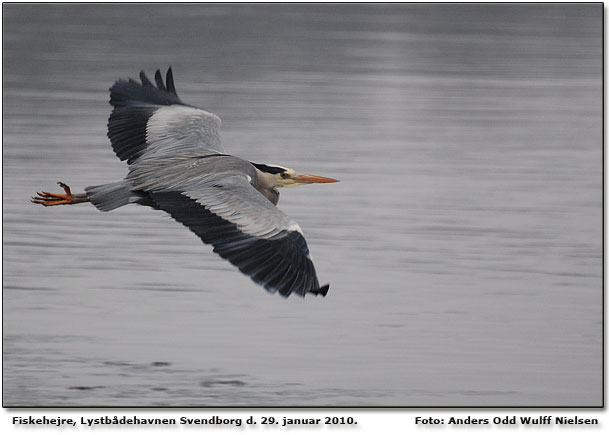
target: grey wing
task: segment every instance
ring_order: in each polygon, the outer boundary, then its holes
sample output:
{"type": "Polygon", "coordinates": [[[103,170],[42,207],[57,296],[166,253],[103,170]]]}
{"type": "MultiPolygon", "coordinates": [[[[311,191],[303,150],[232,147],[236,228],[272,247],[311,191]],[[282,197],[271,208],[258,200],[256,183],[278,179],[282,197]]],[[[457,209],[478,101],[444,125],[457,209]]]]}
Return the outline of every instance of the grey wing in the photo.
{"type": "Polygon", "coordinates": [[[218,132],[222,121],[215,114],[184,104],[176,93],[171,67],[166,74],[166,86],[158,69],[155,75],[156,87],[142,71],[140,75],[141,84],[134,80],[118,80],[110,89],[110,103],[114,108],[108,120],[108,137],[117,156],[130,164],[143,155],[157,154],[161,155],[183,150],[197,150],[212,153],[224,153],[218,132]]]}
{"type": "MultiPolygon", "coordinates": [[[[214,246],[214,251],[238,267],[240,271],[272,293],[277,292],[286,297],[293,293],[303,296],[307,293],[326,295],[329,285],[320,287],[305,239],[298,224],[278,209],[252,186],[245,174],[223,173],[216,176],[202,178],[190,177],[190,182],[179,183],[170,187],[162,187],[163,181],[174,178],[160,173],[158,178],[145,180],[138,188],[144,188],[154,203],[196,234],[205,242],[214,246]]],[[[136,178],[130,181],[137,183],[136,178]]]]}

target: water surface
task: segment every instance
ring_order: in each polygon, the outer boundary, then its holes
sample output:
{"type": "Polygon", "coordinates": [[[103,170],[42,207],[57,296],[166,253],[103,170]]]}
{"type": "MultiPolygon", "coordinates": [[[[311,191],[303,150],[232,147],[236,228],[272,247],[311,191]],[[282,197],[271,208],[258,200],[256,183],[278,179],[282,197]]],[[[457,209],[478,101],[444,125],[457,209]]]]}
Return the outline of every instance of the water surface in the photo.
{"type": "Polygon", "coordinates": [[[599,406],[602,402],[602,93],[602,5],[96,5],[44,5],[4,4],[3,9],[3,344],[4,406],[352,406],[599,406]],[[340,179],[341,183],[283,190],[279,206],[303,227],[321,282],[332,284],[327,298],[284,298],[266,293],[164,213],[133,205],[105,214],[88,205],[45,208],[27,202],[38,189],[54,190],[56,180],[68,183],[78,192],[86,186],[122,179],[127,167],[113,155],[106,136],[108,89],[115,79],[171,65],[182,100],[217,113],[223,120],[223,141],[228,152],[253,161],[273,163],[340,179]]]}

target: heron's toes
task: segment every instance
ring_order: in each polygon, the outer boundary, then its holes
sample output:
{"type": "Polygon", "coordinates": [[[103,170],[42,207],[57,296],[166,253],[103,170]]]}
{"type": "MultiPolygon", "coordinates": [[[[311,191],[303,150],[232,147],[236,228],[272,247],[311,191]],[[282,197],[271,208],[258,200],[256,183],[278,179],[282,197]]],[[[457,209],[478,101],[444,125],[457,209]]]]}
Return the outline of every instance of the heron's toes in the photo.
{"type": "Polygon", "coordinates": [[[71,197],[72,196],[70,187],[66,184],[62,182],[58,182],[57,184],[64,189],[64,190],[66,194],[67,195],[71,197]]]}
{"type": "Polygon", "coordinates": [[[66,204],[71,204],[74,202],[74,198],[71,193],[70,187],[64,183],[58,182],[59,186],[63,188],[65,192],[65,194],[50,193],[45,191],[37,192],[37,196],[32,197],[31,202],[45,206],[50,206],[66,204]]]}

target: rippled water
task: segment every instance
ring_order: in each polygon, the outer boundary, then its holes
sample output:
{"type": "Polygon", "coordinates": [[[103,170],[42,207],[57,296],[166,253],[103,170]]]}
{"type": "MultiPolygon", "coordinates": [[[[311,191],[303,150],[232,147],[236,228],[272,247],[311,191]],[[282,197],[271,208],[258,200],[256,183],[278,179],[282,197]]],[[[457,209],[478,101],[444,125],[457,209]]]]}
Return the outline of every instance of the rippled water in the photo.
{"type": "Polygon", "coordinates": [[[4,4],[3,9],[3,258],[4,406],[132,405],[211,406],[343,406],[600,405],[602,401],[602,190],[602,5],[228,5],[46,5],[4,4]],[[341,183],[284,190],[279,206],[299,222],[307,237],[321,281],[332,284],[327,298],[283,298],[267,294],[164,213],[133,205],[105,214],[88,205],[45,208],[28,203],[31,194],[63,180],[79,192],[84,186],[122,179],[127,167],[114,156],[105,135],[109,87],[115,79],[173,65],[178,92],[184,101],[217,113],[222,118],[225,149],[241,157],[341,179],[341,183]]]}

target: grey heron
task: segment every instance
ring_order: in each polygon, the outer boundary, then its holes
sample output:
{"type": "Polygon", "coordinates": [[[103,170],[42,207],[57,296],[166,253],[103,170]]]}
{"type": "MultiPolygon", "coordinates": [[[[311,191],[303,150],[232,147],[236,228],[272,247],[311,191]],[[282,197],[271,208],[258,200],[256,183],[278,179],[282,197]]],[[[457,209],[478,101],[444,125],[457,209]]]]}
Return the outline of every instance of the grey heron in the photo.
{"type": "Polygon", "coordinates": [[[139,204],[165,211],[196,234],[204,243],[213,245],[213,250],[271,293],[277,292],[286,298],[293,293],[303,296],[307,293],[326,295],[330,285],[320,286],[307,244],[298,224],[276,207],[279,197],[278,188],[305,184],[338,182],[331,178],[296,173],[293,169],[275,165],[254,163],[226,154],[220,140],[219,131],[221,120],[214,114],[182,102],[176,91],[170,66],[164,82],[160,70],[156,71],[154,85],[142,70],[139,81],[118,79],[110,89],[110,103],[113,107],[108,123],[108,134],[113,150],[120,160],[126,160],[129,168],[127,176],[121,181],[86,187],[85,193],[73,194],[67,184],[59,183],[65,194],[39,192],[31,201],[46,206],[65,205],[90,202],[99,210],[106,212],[131,203],[139,204]]]}

